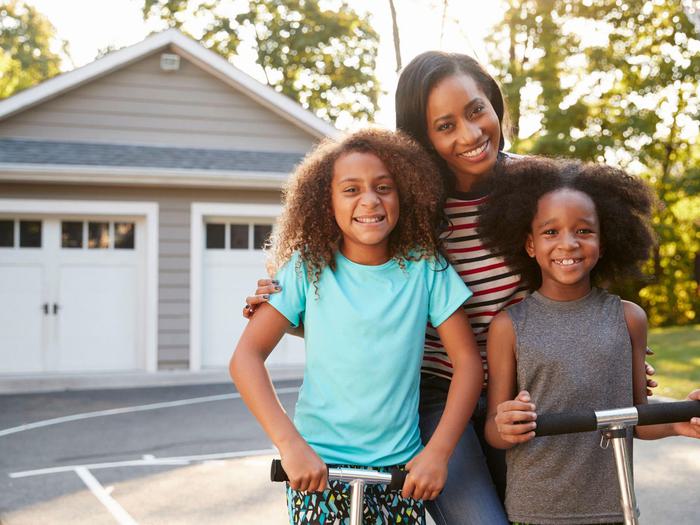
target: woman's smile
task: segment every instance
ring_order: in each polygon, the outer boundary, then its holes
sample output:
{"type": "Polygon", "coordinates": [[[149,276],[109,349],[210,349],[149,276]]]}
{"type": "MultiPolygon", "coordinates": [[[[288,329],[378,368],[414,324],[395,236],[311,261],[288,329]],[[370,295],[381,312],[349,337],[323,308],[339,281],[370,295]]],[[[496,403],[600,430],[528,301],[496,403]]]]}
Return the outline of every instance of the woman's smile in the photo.
{"type": "Polygon", "coordinates": [[[490,144],[490,140],[486,139],[481,145],[458,154],[459,157],[463,158],[472,162],[480,162],[484,157],[488,155],[487,150],[490,144]]]}

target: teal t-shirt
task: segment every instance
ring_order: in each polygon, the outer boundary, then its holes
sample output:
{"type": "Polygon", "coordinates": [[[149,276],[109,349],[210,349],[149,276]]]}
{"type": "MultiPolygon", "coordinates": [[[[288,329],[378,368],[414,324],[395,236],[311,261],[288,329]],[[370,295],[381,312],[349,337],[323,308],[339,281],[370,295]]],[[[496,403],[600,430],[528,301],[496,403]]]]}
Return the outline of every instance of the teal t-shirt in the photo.
{"type": "Polygon", "coordinates": [[[387,466],[406,463],[422,449],[418,424],[419,383],[426,324],[440,325],[472,295],[453,267],[432,260],[406,261],[404,270],[393,259],[377,267],[354,263],[338,252],[336,256],[336,271],[324,268],[318,283],[318,294],[307,276],[304,264],[296,271],[299,255],[295,254],[276,276],[283,288],[282,293],[271,295],[270,303],[295,326],[303,322],[306,358],[304,377],[295,412],[294,423],[302,436],[327,464],[343,464],[367,466],[387,466]]]}

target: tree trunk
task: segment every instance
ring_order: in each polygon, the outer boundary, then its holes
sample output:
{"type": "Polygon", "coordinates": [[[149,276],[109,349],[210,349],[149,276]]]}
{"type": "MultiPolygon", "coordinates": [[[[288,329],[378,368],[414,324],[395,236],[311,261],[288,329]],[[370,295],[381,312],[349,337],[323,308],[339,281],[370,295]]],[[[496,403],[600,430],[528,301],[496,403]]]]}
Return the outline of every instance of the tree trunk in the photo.
{"type": "Polygon", "coordinates": [[[398,73],[402,68],[399,31],[397,21],[396,12],[393,0],[389,0],[389,4],[392,18],[393,36],[395,52],[396,60],[396,72],[398,73]]]}
{"type": "Polygon", "coordinates": [[[443,10],[441,24],[441,29],[439,45],[442,48],[444,33],[446,19],[448,6],[448,0],[444,0],[443,3],[443,10]]]}

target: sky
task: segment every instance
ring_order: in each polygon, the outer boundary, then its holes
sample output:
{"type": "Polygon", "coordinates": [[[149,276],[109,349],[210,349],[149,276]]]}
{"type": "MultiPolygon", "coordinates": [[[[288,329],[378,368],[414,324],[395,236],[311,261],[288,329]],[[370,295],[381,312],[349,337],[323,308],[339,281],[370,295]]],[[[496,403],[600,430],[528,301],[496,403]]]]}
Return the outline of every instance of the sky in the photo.
{"type": "MultiPolygon", "coordinates": [[[[443,13],[442,0],[394,0],[401,38],[402,58],[404,64],[423,51],[434,49],[467,53],[487,64],[487,57],[483,41],[501,15],[500,2],[496,0],[452,0],[448,9],[442,42],[440,37],[443,13]]],[[[72,62],[65,61],[63,68],[67,70],[84,65],[94,60],[99,51],[108,47],[117,48],[137,43],[159,26],[145,24],[141,15],[142,0],[28,0],[52,22],[60,38],[68,41],[72,62]]],[[[386,92],[380,99],[375,122],[393,128],[394,119],[393,96],[397,78],[389,4],[388,0],[348,0],[349,5],[358,12],[367,13],[380,38],[377,72],[382,88],[386,92]]],[[[261,71],[249,54],[243,53],[233,64],[256,78],[261,79],[261,71]]]]}

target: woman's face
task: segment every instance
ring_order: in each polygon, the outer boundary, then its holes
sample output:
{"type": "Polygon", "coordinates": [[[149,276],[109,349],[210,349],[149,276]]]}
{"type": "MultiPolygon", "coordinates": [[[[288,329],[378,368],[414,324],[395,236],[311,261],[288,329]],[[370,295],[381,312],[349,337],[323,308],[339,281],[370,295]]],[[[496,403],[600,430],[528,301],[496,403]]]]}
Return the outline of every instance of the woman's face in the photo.
{"type": "Polygon", "coordinates": [[[467,191],[477,181],[486,175],[492,174],[496,162],[501,134],[499,119],[487,96],[472,77],[462,74],[446,77],[433,88],[428,97],[426,118],[428,137],[439,156],[444,160],[456,176],[458,190],[467,191]]]}

